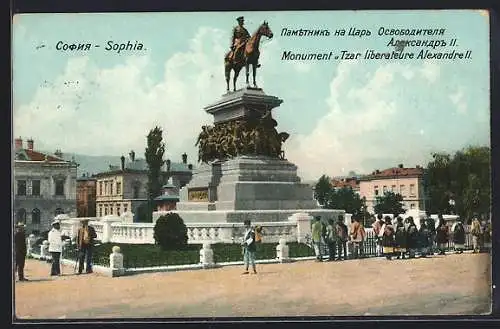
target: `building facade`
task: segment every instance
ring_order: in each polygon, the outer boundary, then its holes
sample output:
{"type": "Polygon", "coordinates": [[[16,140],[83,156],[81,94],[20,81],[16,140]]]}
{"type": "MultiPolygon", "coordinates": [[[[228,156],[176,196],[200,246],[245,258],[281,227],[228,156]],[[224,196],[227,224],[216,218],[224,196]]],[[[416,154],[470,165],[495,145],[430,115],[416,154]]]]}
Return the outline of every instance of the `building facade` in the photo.
{"type": "Polygon", "coordinates": [[[77,179],[77,217],[96,217],[96,187],[97,183],[96,179],[85,174],[81,177],[77,179]]]}
{"type": "MultiPolygon", "coordinates": [[[[148,201],[148,191],[147,187],[148,177],[148,167],[145,159],[136,159],[134,151],[131,151],[127,160],[123,155],[121,161],[121,166],[110,165],[109,171],[99,173],[93,176],[96,180],[96,211],[98,217],[109,215],[115,215],[119,216],[126,212],[131,212],[138,216],[138,207],[148,201]]],[[[193,166],[187,163],[187,155],[183,154],[181,163],[173,163],[167,159],[165,166],[162,169],[162,180],[167,182],[168,178],[176,188],[177,191],[188,183],[191,179],[193,166]]]]}
{"type": "Polygon", "coordinates": [[[50,229],[50,224],[56,215],[64,213],[70,216],[76,216],[76,191],[77,165],[74,161],[63,160],[62,156],[45,154],[34,150],[34,140],[28,140],[26,148],[23,147],[23,141],[20,137],[15,140],[13,178],[13,191],[14,205],[13,213],[15,222],[24,222],[28,233],[40,233],[50,229]]]}
{"type": "Polygon", "coordinates": [[[360,193],[360,179],[356,177],[344,177],[340,178],[335,178],[331,180],[331,184],[334,189],[350,188],[351,189],[356,193],[359,195],[360,193]]]}
{"type": "Polygon", "coordinates": [[[374,207],[376,203],[376,196],[382,196],[386,192],[393,192],[402,195],[403,199],[403,206],[406,210],[419,211],[425,211],[426,205],[426,196],[423,183],[424,175],[424,169],[419,166],[412,168],[404,168],[402,164],[397,167],[386,169],[381,171],[377,170],[373,172],[369,175],[365,176],[360,179],[360,196],[366,198],[367,209],[370,213],[374,213],[374,207]]]}

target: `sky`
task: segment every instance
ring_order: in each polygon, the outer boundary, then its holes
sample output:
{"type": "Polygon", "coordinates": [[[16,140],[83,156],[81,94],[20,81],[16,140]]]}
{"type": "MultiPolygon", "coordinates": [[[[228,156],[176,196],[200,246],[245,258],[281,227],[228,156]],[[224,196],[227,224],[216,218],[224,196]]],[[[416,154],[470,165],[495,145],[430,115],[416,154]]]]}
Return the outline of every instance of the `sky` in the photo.
{"type": "MultiPolygon", "coordinates": [[[[223,58],[230,45],[231,31],[240,15],[245,16],[245,26],[252,35],[265,19],[275,36],[262,41],[257,83],[266,93],[283,99],[282,105],[272,111],[279,125],[276,129],[292,134],[284,146],[286,158],[297,165],[299,175],[306,180],[318,179],[323,173],[332,176],[345,175],[349,172],[366,173],[402,164],[406,166],[425,165],[434,151],[453,152],[469,145],[490,145],[489,64],[489,20],[486,12],[465,10],[429,11],[409,11],[214,12],[180,13],[22,14],[13,17],[13,136],[35,139],[35,148],[91,155],[127,155],[131,149],[143,158],[148,131],[157,125],[163,128],[167,158],[180,162],[182,153],[187,152],[190,163],[197,160],[196,139],[202,125],[213,123],[213,118],[202,109],[219,99],[226,91],[223,58]],[[366,60],[292,61],[282,60],[283,51],[301,53],[350,51],[364,53],[368,48],[383,53],[395,49],[387,45],[392,38],[409,40],[457,40],[456,46],[436,47],[408,46],[402,51],[418,53],[422,49],[436,52],[471,51],[471,58],[466,60],[415,59],[411,60],[366,60]],[[390,36],[377,34],[380,28],[419,28],[446,29],[443,36],[390,36]],[[280,32],[284,29],[329,29],[331,36],[283,36],[280,32]],[[68,43],[91,43],[101,45],[88,51],[62,51],[55,48],[59,40],[68,43]],[[115,52],[105,50],[107,42],[143,44],[143,50],[115,52]],[[350,28],[370,30],[371,35],[362,37],[346,35],[350,28]],[[333,35],[338,29],[345,29],[346,36],[333,35]]],[[[238,88],[244,87],[244,73],[238,81],[238,88]]]]}

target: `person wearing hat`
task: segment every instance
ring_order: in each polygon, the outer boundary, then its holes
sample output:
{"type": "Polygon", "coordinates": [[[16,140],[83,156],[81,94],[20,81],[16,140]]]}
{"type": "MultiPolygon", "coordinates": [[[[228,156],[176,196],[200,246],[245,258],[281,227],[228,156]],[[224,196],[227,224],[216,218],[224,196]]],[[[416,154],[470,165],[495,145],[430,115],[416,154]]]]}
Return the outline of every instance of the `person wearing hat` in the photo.
{"type": "Polygon", "coordinates": [[[78,274],[82,274],[84,266],[84,260],[86,264],[86,273],[92,273],[92,255],[94,240],[97,236],[95,229],[91,226],[88,226],[89,220],[85,218],[81,220],[82,225],[79,229],[77,235],[77,242],[79,265],[78,274]]]}
{"type": "Polygon", "coordinates": [[[453,240],[456,254],[461,254],[465,248],[465,229],[460,219],[459,219],[454,226],[453,230],[452,228],[453,234],[453,240]]]}
{"type": "Polygon", "coordinates": [[[232,60],[241,58],[241,51],[243,50],[247,40],[251,37],[248,31],[244,26],[244,18],[245,17],[241,16],[236,19],[239,24],[233,28],[232,34],[232,38],[230,47],[231,51],[229,55],[229,59],[232,60]]]}
{"type": "Polygon", "coordinates": [[[25,227],[24,223],[17,223],[16,227],[14,239],[15,247],[15,254],[16,268],[18,276],[18,281],[29,281],[25,278],[24,273],[25,261],[27,252],[27,248],[25,231],[25,227]]]}
{"type": "Polygon", "coordinates": [[[337,218],[337,222],[335,227],[336,229],[337,243],[336,241],[337,251],[337,256],[336,260],[347,260],[348,256],[347,255],[347,242],[349,238],[347,225],[344,222],[344,216],[340,214],[337,218]]]}
{"type": "Polygon", "coordinates": [[[314,219],[314,222],[312,226],[312,240],[317,261],[322,261],[322,248],[321,243],[323,230],[323,226],[320,219],[320,216],[316,216],[314,219]]]}
{"type": "Polygon", "coordinates": [[[255,274],[257,274],[255,260],[256,248],[255,237],[255,233],[251,226],[251,221],[247,219],[244,222],[245,232],[242,244],[245,268],[244,274],[248,274],[249,265],[252,264],[253,272],[255,274]]]}
{"type": "Polygon", "coordinates": [[[62,252],[62,235],[60,229],[60,224],[59,220],[54,220],[52,223],[52,229],[49,231],[48,236],[49,247],[48,250],[51,254],[52,257],[51,276],[61,275],[60,257],[62,252]]]}
{"type": "Polygon", "coordinates": [[[470,233],[472,234],[473,250],[473,253],[477,253],[480,252],[480,238],[483,232],[478,218],[477,216],[474,216],[474,218],[471,225],[471,229],[470,233]]]}
{"type": "Polygon", "coordinates": [[[394,235],[395,231],[393,225],[392,226],[392,221],[390,216],[385,216],[384,221],[385,219],[385,222],[382,227],[379,233],[379,235],[382,239],[383,253],[387,260],[391,260],[393,255],[394,255],[394,245],[395,247],[394,239],[394,235]]]}

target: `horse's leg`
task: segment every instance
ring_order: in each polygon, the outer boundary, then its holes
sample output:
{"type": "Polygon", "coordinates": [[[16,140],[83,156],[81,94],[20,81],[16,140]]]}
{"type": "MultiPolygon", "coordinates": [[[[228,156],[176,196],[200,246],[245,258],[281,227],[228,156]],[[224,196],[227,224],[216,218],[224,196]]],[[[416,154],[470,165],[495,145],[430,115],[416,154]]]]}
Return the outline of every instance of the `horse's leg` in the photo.
{"type": "Polygon", "coordinates": [[[245,62],[246,79],[246,83],[247,87],[249,86],[249,65],[250,65],[247,59],[245,62]]]}
{"type": "Polygon", "coordinates": [[[238,67],[234,67],[234,71],[233,84],[233,91],[236,91],[236,82],[240,72],[241,68],[239,65],[238,67]]]}
{"type": "Polygon", "coordinates": [[[253,84],[255,88],[257,88],[256,79],[257,63],[257,62],[252,65],[253,73],[253,84]]]}
{"type": "Polygon", "coordinates": [[[226,84],[227,88],[226,91],[229,92],[229,86],[230,74],[231,68],[228,62],[227,64],[226,62],[225,67],[225,74],[226,84]]]}

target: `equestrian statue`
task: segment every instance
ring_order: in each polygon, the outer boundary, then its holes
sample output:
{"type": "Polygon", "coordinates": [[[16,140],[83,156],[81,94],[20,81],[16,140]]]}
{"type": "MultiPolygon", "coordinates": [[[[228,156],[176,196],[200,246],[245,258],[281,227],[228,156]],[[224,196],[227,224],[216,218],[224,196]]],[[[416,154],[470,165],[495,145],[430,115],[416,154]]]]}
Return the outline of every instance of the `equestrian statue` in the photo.
{"type": "Polygon", "coordinates": [[[256,32],[251,37],[244,25],[244,17],[241,16],[237,18],[238,24],[237,26],[233,28],[230,50],[224,57],[225,71],[225,75],[228,93],[230,90],[229,85],[231,69],[234,71],[233,80],[233,91],[236,91],[236,81],[241,70],[245,65],[246,71],[246,83],[249,87],[249,66],[252,65],[253,75],[253,86],[257,89],[256,78],[256,70],[260,67],[259,60],[260,53],[259,48],[261,37],[265,36],[270,39],[274,36],[266,21],[260,25],[256,32]]]}

